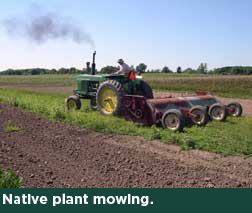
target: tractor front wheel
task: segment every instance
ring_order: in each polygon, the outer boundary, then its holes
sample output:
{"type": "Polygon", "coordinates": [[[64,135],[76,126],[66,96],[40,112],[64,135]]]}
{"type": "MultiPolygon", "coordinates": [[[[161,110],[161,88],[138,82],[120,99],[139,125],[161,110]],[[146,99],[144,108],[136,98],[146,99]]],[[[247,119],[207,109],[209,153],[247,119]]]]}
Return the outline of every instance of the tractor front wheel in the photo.
{"type": "Polygon", "coordinates": [[[124,95],[124,91],[122,85],[122,84],[117,81],[113,80],[108,80],[110,81],[106,81],[100,85],[97,91],[96,101],[98,110],[99,110],[101,114],[106,115],[111,115],[118,116],[122,114],[123,107],[123,103],[122,99],[124,95]]]}
{"type": "Polygon", "coordinates": [[[79,97],[74,95],[75,96],[72,96],[68,97],[65,101],[66,109],[69,110],[80,110],[81,108],[81,101],[79,97]]]}

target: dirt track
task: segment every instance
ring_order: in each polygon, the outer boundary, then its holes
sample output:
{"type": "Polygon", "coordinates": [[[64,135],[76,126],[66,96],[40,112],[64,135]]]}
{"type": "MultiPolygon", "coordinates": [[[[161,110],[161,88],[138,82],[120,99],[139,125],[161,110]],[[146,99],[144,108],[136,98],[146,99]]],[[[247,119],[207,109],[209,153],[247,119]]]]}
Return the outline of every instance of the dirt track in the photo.
{"type": "Polygon", "coordinates": [[[163,145],[158,142],[149,142],[140,137],[135,137],[111,135],[106,135],[89,130],[78,128],[60,123],[54,123],[40,117],[32,113],[24,112],[16,108],[10,108],[5,105],[0,105],[0,167],[16,171],[23,179],[24,187],[97,187],[101,188],[106,187],[142,187],[146,188],[151,187],[240,187],[252,187],[252,159],[245,159],[238,157],[223,157],[219,155],[198,151],[183,152],[176,146],[171,146],[163,145]],[[23,128],[23,132],[6,134],[3,130],[4,126],[9,120],[13,121],[18,127],[23,128]]]}
{"type": "Polygon", "coordinates": [[[0,83],[0,88],[7,89],[16,89],[32,91],[36,92],[53,93],[60,94],[71,95],[73,91],[75,88],[71,86],[65,86],[60,84],[56,85],[57,84],[52,85],[40,84],[14,84],[0,83]]]}

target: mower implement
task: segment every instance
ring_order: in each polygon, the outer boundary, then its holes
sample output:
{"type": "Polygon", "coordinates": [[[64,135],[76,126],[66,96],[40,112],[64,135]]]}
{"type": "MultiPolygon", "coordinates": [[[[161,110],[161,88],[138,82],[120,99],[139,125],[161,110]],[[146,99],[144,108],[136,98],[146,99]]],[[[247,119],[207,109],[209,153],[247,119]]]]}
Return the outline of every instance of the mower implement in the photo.
{"type": "Polygon", "coordinates": [[[126,96],[123,98],[125,110],[124,111],[124,116],[126,120],[135,122],[140,123],[151,126],[151,125],[161,123],[163,128],[172,130],[173,131],[182,131],[186,125],[191,122],[196,125],[201,126],[205,126],[210,120],[219,121],[225,121],[228,116],[238,117],[242,115],[242,106],[238,103],[232,103],[227,106],[224,105],[213,96],[207,95],[197,95],[189,97],[172,97],[152,99],[147,99],[143,97],[139,96],[126,96]]]}

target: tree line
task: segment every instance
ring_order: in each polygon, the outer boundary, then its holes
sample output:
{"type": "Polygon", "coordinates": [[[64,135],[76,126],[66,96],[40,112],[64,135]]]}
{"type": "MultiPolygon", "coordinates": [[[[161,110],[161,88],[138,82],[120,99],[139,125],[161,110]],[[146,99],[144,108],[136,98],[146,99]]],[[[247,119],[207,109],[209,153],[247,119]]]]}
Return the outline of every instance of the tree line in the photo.
{"type": "MultiPolygon", "coordinates": [[[[160,69],[156,69],[148,70],[146,65],[143,62],[136,67],[132,66],[132,69],[142,73],[165,73],[170,74],[174,73],[183,74],[208,74],[227,75],[252,75],[252,67],[250,66],[232,66],[219,68],[211,70],[208,69],[208,67],[207,63],[201,63],[198,67],[197,69],[187,68],[183,70],[180,66],[175,70],[171,70],[168,66],[166,66],[160,69]]],[[[104,74],[110,74],[114,72],[119,68],[111,66],[107,66],[103,68],[102,68],[100,72],[104,74]]]]}
{"type": "Polygon", "coordinates": [[[81,70],[74,68],[61,68],[57,70],[55,69],[47,69],[39,68],[36,68],[32,69],[23,69],[17,70],[11,69],[5,70],[7,71],[0,72],[0,75],[36,75],[53,74],[81,74],[87,72],[86,69],[81,70]]]}
{"type": "MultiPolygon", "coordinates": [[[[180,66],[176,70],[172,70],[167,66],[166,66],[160,69],[155,69],[149,70],[146,64],[142,63],[140,63],[137,67],[131,66],[132,70],[135,70],[140,73],[165,73],[170,74],[174,73],[183,74],[206,74],[229,75],[252,75],[252,67],[250,66],[231,66],[219,68],[211,70],[208,69],[208,65],[205,63],[201,63],[197,69],[188,68],[183,70],[180,66]]],[[[73,67],[71,68],[61,68],[57,70],[55,69],[43,69],[39,68],[29,69],[23,69],[19,70],[9,69],[0,73],[0,75],[33,75],[56,74],[88,74],[88,72],[86,68],[85,68],[81,70],[73,67]]],[[[112,66],[106,66],[99,70],[98,69],[98,73],[103,74],[111,74],[117,71],[118,71],[118,67],[112,66]]]]}

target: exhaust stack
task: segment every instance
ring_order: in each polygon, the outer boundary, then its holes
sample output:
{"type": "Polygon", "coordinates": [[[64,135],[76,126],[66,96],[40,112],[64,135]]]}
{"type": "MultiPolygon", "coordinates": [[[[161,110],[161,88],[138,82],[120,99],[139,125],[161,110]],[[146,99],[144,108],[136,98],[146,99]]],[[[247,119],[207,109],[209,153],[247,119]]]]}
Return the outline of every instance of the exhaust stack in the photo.
{"type": "Polygon", "coordinates": [[[96,57],[96,50],[93,54],[93,58],[92,69],[92,75],[96,75],[96,65],[95,61],[96,57]]]}

